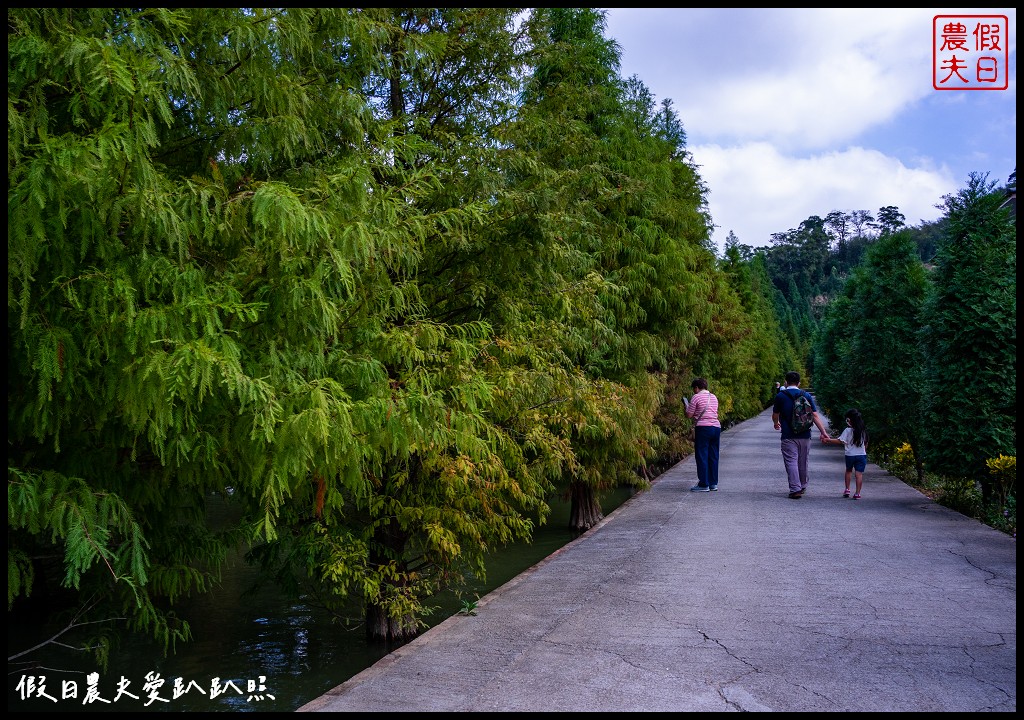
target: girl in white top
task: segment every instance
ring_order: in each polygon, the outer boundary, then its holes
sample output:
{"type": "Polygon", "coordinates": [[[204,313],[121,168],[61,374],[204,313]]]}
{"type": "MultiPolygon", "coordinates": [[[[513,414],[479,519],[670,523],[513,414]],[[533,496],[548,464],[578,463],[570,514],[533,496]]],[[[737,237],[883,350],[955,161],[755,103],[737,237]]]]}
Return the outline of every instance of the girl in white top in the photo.
{"type": "Polygon", "coordinates": [[[855,473],[856,483],[856,489],[853,499],[860,499],[861,495],[863,476],[867,461],[866,450],[868,442],[868,434],[861,413],[856,409],[849,409],[845,415],[846,427],[838,438],[823,437],[822,441],[827,444],[843,445],[845,458],[846,468],[844,479],[845,483],[844,498],[850,498],[851,474],[855,473]]]}

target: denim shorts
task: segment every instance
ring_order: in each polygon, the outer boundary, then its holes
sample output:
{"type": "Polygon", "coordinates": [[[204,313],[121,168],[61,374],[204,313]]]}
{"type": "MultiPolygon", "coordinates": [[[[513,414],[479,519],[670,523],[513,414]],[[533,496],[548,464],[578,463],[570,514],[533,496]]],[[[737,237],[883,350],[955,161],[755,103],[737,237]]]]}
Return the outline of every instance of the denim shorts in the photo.
{"type": "Polygon", "coordinates": [[[866,467],[866,455],[858,455],[854,456],[845,456],[846,470],[854,470],[858,472],[864,472],[866,467]]]}

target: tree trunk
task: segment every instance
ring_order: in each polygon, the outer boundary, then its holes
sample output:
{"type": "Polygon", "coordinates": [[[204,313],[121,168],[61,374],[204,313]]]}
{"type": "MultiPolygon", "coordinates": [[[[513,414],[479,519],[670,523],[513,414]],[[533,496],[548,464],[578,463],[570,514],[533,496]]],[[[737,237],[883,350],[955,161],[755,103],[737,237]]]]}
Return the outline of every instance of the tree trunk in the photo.
{"type": "MultiPolygon", "coordinates": [[[[365,614],[367,638],[374,641],[400,645],[414,638],[419,632],[417,618],[410,613],[398,618],[391,616],[384,605],[370,601],[366,604],[365,614]]],[[[392,563],[391,558],[402,558],[408,536],[392,521],[381,525],[374,531],[374,540],[371,545],[369,557],[371,568],[382,568],[392,563]]],[[[381,585],[380,593],[383,598],[402,593],[407,577],[407,569],[399,562],[398,572],[393,577],[389,572],[380,578],[381,585]]]]}
{"type": "Polygon", "coordinates": [[[991,505],[995,504],[997,497],[993,484],[990,478],[982,477],[977,481],[981,491],[982,501],[982,507],[987,508],[991,505]]]}
{"type": "Polygon", "coordinates": [[[388,645],[400,645],[413,639],[420,633],[414,616],[406,616],[397,620],[388,616],[384,609],[377,605],[371,604],[366,607],[366,622],[367,636],[371,641],[382,642],[388,645]]]}
{"type": "Polygon", "coordinates": [[[924,485],[924,479],[925,472],[922,458],[918,451],[917,444],[912,442],[911,448],[917,479],[919,485],[924,485]]]}
{"type": "Polygon", "coordinates": [[[570,485],[570,500],[571,498],[569,525],[570,529],[578,533],[584,532],[597,524],[603,517],[597,494],[591,485],[577,481],[573,481],[570,485]]]}

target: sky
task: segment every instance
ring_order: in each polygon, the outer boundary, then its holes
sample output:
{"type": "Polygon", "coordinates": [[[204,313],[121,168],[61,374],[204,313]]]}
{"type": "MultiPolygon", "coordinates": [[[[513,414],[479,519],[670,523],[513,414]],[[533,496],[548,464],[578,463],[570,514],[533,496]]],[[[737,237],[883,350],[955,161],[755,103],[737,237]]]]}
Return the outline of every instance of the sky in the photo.
{"type": "MultiPolygon", "coordinates": [[[[687,147],[706,186],[715,246],[721,251],[731,230],[742,244],[757,247],[771,246],[771,234],[795,229],[810,216],[866,209],[874,217],[883,206],[896,205],[911,227],[943,217],[942,198],[965,187],[971,173],[988,173],[988,180],[1003,186],[1016,167],[1016,12],[1014,8],[842,9],[744,8],[611,8],[607,10],[605,35],[620,45],[622,78],[637,76],[660,103],[670,98],[687,134],[687,147]],[[947,87],[949,52],[933,39],[934,16],[1006,16],[1007,37],[997,51],[988,50],[996,66],[986,87],[1007,85],[1006,90],[936,90],[932,83],[947,87]]],[[[976,64],[959,75],[978,86],[976,64]]],[[[968,59],[979,57],[971,32],[968,59]]],[[[965,22],[972,30],[990,18],[965,22]]]]}

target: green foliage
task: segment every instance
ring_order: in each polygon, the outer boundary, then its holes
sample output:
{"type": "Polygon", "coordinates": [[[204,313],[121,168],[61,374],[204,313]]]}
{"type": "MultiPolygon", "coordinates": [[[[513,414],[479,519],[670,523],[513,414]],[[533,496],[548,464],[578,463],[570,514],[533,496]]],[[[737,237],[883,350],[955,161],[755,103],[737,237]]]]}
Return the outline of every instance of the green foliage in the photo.
{"type": "Polygon", "coordinates": [[[378,636],[404,640],[419,631],[430,595],[482,574],[488,550],[531,537],[555,492],[574,487],[584,499],[621,483],[644,487],[652,467],[682,452],[679,390],[698,371],[713,383],[728,422],[759,412],[773,377],[797,365],[815,318],[812,275],[823,273],[821,222],[802,225],[799,257],[813,262],[784,303],[771,256],[713,257],[705,187],[685,145],[683,124],[666,100],[657,106],[639,79],[618,77],[618,52],[597,9],[540,8],[521,18],[515,8],[272,8],[89,9],[17,8],[9,12],[9,211],[8,246],[9,608],[53,575],[71,591],[79,625],[112,619],[172,644],[189,636],[173,607],[183,596],[213,588],[228,550],[241,547],[265,570],[261,577],[316,598],[342,615],[358,606],[378,636]],[[225,501],[229,519],[213,521],[209,504],[225,501]]]}
{"type": "Polygon", "coordinates": [[[906,227],[905,220],[905,216],[900,212],[896,206],[886,206],[879,209],[875,225],[878,229],[880,236],[885,236],[897,232],[906,227]]]}
{"type": "Polygon", "coordinates": [[[461,599],[461,607],[458,613],[469,616],[475,616],[479,599],[479,597],[475,600],[461,599]]]}
{"type": "Polygon", "coordinates": [[[929,263],[933,260],[942,236],[945,219],[941,218],[933,222],[922,222],[919,226],[907,229],[917,246],[917,253],[922,262],[929,263]]]}
{"type": "Polygon", "coordinates": [[[929,430],[924,439],[925,461],[933,468],[947,468],[980,480],[986,503],[992,499],[993,487],[985,463],[986,459],[1016,453],[1016,235],[1014,221],[1002,205],[1004,197],[983,175],[973,174],[965,189],[945,198],[946,217],[945,234],[935,259],[932,289],[924,308],[921,336],[925,354],[925,423],[929,430]]]}
{"type": "Polygon", "coordinates": [[[1001,507],[997,504],[990,504],[985,507],[983,518],[983,522],[988,525],[1012,536],[1016,538],[1016,502],[1015,495],[1010,495],[1001,507]]]}
{"type": "MultiPolygon", "coordinates": [[[[860,407],[871,433],[872,456],[896,475],[919,487],[943,504],[1007,532],[1015,533],[1015,412],[1011,407],[1015,400],[1015,228],[1001,192],[982,175],[973,174],[964,190],[945,198],[946,216],[921,230],[884,231],[868,247],[862,264],[853,269],[838,298],[828,306],[815,342],[815,391],[836,426],[846,407],[860,407]],[[940,233],[933,269],[926,271],[919,261],[936,235],[940,233]]],[[[890,207],[879,212],[884,223],[899,220],[890,207]]],[[[858,217],[868,225],[873,219],[858,217]]]]}
{"type": "MultiPolygon", "coordinates": [[[[105,627],[120,619],[129,618],[129,627],[147,630],[168,648],[191,637],[188,624],[176,622],[157,609],[152,592],[161,590],[161,583],[152,577],[150,545],[130,506],[116,494],[94,490],[80,478],[66,477],[51,471],[36,474],[8,467],[8,606],[9,612],[18,598],[32,596],[38,568],[45,572],[45,557],[55,555],[63,560],[62,586],[83,598],[92,598],[78,607],[66,629],[89,628],[82,644],[104,668],[109,656],[111,638],[105,627]]],[[[43,603],[52,598],[39,598],[43,603]]]]}
{"type": "Polygon", "coordinates": [[[1005,505],[1009,497],[1015,496],[1016,484],[1016,456],[999,455],[999,457],[986,459],[986,465],[992,478],[994,504],[1001,506],[1005,505]]]}
{"type": "Polygon", "coordinates": [[[746,322],[738,326],[744,330],[733,338],[729,349],[721,348],[718,355],[733,360],[731,372],[713,374],[720,379],[716,393],[729,390],[726,394],[731,400],[727,411],[722,407],[725,422],[744,419],[757,413],[773,401],[773,385],[777,378],[783,377],[786,371],[796,366],[796,357],[792,345],[787,342],[777,323],[773,305],[774,290],[765,268],[763,256],[756,255],[747,260],[742,259],[742,251],[735,245],[727,247],[720,265],[732,289],[738,296],[746,322]]]}
{"type": "Polygon", "coordinates": [[[842,418],[848,408],[861,410],[873,442],[883,442],[889,438],[909,442],[915,449],[919,448],[921,435],[921,371],[923,360],[917,336],[921,309],[927,286],[924,269],[917,257],[914,245],[906,233],[892,233],[883,236],[870,247],[861,266],[855,269],[845,284],[840,297],[827,308],[815,346],[815,391],[820,404],[825,408],[833,427],[843,428],[842,418]]]}
{"type": "Polygon", "coordinates": [[[969,517],[978,517],[982,506],[982,499],[976,482],[973,478],[963,477],[943,478],[936,500],[941,504],[969,517]]]}
{"type": "Polygon", "coordinates": [[[50,506],[34,504],[11,541],[16,593],[29,590],[27,568],[55,541],[83,598],[95,592],[94,615],[127,618],[127,625],[167,639],[188,635],[164,609],[180,595],[210,588],[227,547],[245,536],[275,538],[281,512],[315,466],[358,495],[366,488],[358,466],[363,449],[352,434],[374,425],[387,382],[363,337],[354,354],[329,353],[372,297],[357,295],[357,287],[393,303],[398,293],[355,283],[374,257],[399,268],[415,248],[389,246],[385,234],[371,242],[361,219],[382,207],[368,201],[369,163],[338,151],[368,113],[351,113],[352,84],[339,82],[337,60],[308,50],[352,25],[350,15],[333,11],[151,10],[146,11],[21,9],[11,14],[9,104],[15,131],[9,137],[9,378],[18,391],[9,395],[9,474],[38,479],[27,497],[71,497],[55,508],[75,508],[83,523],[63,526],[54,538],[41,528],[50,506]],[[206,498],[229,487],[244,514],[240,524],[215,534],[206,521],[206,498]],[[92,580],[100,560],[117,582],[92,580]]]}
{"type": "MultiPolygon", "coordinates": [[[[707,260],[708,224],[702,183],[683,146],[682,126],[666,104],[657,109],[649,92],[636,77],[624,82],[617,77],[618,50],[603,34],[604,14],[590,9],[562,9],[535,11],[528,24],[540,58],[526,86],[525,101],[516,129],[520,146],[533,148],[562,183],[557,195],[548,195],[547,213],[536,218],[542,237],[556,244],[547,266],[559,270],[563,296],[577,302],[572,312],[561,312],[562,301],[537,310],[553,320],[568,362],[584,370],[595,401],[575,425],[569,441],[577,464],[567,475],[572,506],[570,523],[577,529],[589,528],[600,516],[598,492],[619,484],[644,485],[648,474],[643,470],[664,449],[668,439],[653,418],[674,417],[679,408],[665,409],[666,388],[674,383],[673,373],[685,367],[678,354],[695,347],[699,325],[710,319],[712,302],[702,290],[713,283],[714,266],[707,260]]],[[[534,261],[525,257],[521,265],[529,271],[534,261]]]]}
{"type": "MultiPolygon", "coordinates": [[[[873,460],[891,474],[909,484],[940,504],[967,516],[980,520],[990,527],[1016,537],[1016,508],[1015,489],[1010,490],[1000,501],[987,503],[983,500],[980,482],[975,478],[945,475],[932,472],[919,473],[919,465],[909,444],[905,443],[895,448],[889,443],[883,443],[871,451],[873,460]]],[[[996,469],[992,473],[1008,480],[1005,473],[1011,473],[1015,479],[1015,457],[1002,456],[987,461],[988,466],[996,469]]]]}
{"type": "MultiPolygon", "coordinates": [[[[103,563],[114,581],[125,581],[134,586],[146,585],[148,560],[146,543],[129,507],[117,495],[95,492],[79,478],[66,478],[50,471],[36,475],[9,468],[8,497],[8,526],[14,531],[22,530],[46,540],[51,544],[66,547],[64,555],[65,573],[62,583],[67,587],[79,589],[83,575],[96,565],[103,563]]],[[[14,584],[23,588],[26,595],[31,592],[31,576],[23,574],[14,584]]],[[[9,589],[9,607],[14,599],[9,589]]]]}

